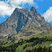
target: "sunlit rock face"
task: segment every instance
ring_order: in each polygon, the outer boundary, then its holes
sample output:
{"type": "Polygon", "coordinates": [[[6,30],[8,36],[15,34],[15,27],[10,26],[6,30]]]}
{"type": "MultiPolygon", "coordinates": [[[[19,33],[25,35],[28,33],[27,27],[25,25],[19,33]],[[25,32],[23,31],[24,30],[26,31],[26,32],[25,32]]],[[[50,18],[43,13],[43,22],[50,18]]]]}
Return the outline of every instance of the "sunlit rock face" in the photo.
{"type": "MultiPolygon", "coordinates": [[[[20,9],[16,8],[10,18],[8,18],[5,22],[0,25],[0,36],[3,36],[14,35],[19,32],[23,32],[21,33],[26,32],[28,32],[26,31],[31,32],[32,29],[35,31],[38,30],[44,32],[46,32],[50,30],[50,25],[44,20],[44,16],[43,18],[40,14],[39,15],[34,7],[33,6],[30,11],[29,11],[25,9],[20,9]],[[30,31],[27,30],[31,29],[30,30],[30,31]],[[35,30],[35,29],[36,29],[36,30],[35,30]]],[[[36,32],[36,33],[37,33],[38,32],[36,32]]]]}

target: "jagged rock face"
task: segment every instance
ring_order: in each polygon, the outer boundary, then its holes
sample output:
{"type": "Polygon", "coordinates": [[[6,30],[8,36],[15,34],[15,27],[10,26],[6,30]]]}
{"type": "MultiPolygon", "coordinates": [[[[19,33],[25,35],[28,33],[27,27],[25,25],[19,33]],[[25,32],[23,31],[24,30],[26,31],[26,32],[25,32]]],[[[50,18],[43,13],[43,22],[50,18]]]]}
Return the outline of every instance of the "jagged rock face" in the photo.
{"type": "Polygon", "coordinates": [[[24,31],[29,28],[33,29],[36,28],[40,28],[38,29],[42,31],[46,31],[50,30],[50,27],[48,23],[46,21],[45,23],[44,17],[43,17],[39,14],[37,13],[36,9],[32,7],[30,11],[24,9],[20,9],[16,8],[10,18],[6,19],[8,20],[6,21],[2,24],[0,26],[0,36],[3,36],[14,35],[18,32],[20,32],[24,31]]]}

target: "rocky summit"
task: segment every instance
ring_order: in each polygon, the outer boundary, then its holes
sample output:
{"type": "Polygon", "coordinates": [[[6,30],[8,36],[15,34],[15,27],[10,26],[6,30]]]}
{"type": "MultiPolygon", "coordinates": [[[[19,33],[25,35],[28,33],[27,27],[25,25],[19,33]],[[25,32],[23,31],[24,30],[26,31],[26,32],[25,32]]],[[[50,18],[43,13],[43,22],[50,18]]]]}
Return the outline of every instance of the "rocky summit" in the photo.
{"type": "Polygon", "coordinates": [[[14,35],[14,37],[16,33],[18,36],[18,33],[21,33],[21,35],[30,35],[38,33],[47,33],[51,30],[51,26],[45,21],[44,17],[43,17],[39,14],[37,12],[35,8],[33,7],[29,10],[31,11],[25,10],[27,9],[22,9],[16,8],[13,13],[10,17],[11,18],[8,18],[5,22],[0,25],[0,37],[3,37],[1,38],[0,39],[1,39],[5,37],[12,36],[14,35]]]}

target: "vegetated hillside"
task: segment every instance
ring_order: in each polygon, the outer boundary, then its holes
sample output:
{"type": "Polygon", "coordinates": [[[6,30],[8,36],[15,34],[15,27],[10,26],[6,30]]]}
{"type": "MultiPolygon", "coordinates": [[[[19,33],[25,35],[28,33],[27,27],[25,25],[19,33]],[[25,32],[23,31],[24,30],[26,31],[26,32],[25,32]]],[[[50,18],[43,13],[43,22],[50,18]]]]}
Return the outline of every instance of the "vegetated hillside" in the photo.
{"type": "Polygon", "coordinates": [[[28,36],[20,37],[20,40],[18,40],[18,44],[19,43],[16,49],[16,52],[50,52],[48,51],[52,52],[52,33],[51,32],[47,34],[40,33],[35,35],[31,35],[27,37],[28,36]]]}
{"type": "MultiPolygon", "coordinates": [[[[37,13],[36,9],[33,6],[30,11],[29,11],[25,9],[18,9],[18,8],[15,9],[12,15],[11,15],[11,17],[9,18],[5,22],[0,25],[0,45],[2,48],[4,47],[7,48],[8,47],[8,48],[11,48],[12,50],[17,48],[17,51],[18,51],[18,49],[21,49],[17,47],[22,45],[23,46],[23,44],[31,44],[30,46],[31,46],[31,49],[32,47],[38,45],[40,42],[42,46],[42,42],[46,43],[45,42],[49,42],[50,41],[51,42],[52,38],[51,39],[52,35],[51,35],[52,33],[51,33],[52,27],[45,21],[44,17],[41,16],[40,14],[37,13]],[[32,46],[32,45],[34,45],[32,46]]],[[[27,48],[25,49],[26,50],[27,48]]],[[[29,46],[28,47],[29,48],[29,46]]],[[[33,49],[34,49],[34,48],[33,49]]],[[[12,51],[11,51],[12,52],[12,51]]]]}

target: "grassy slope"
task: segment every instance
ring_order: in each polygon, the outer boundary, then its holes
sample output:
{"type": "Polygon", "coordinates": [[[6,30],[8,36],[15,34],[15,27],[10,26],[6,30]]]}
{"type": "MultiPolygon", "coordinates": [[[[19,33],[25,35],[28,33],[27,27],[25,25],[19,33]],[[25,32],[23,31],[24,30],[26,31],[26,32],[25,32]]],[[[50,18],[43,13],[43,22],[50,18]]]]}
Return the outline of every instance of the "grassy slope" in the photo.
{"type": "MultiPolygon", "coordinates": [[[[27,49],[31,49],[31,50],[36,47],[37,48],[40,46],[43,48],[45,46],[45,47],[52,47],[52,32],[48,33],[48,34],[42,34],[42,33],[40,33],[35,35],[33,34],[34,35],[28,36],[27,37],[26,36],[20,39],[21,40],[22,39],[23,40],[23,44],[18,46],[16,49],[16,52],[25,52],[25,50],[27,50],[27,49]],[[26,40],[30,41],[30,42],[26,42],[26,40]],[[41,39],[42,39],[42,42],[41,42],[41,39]],[[40,40],[38,40],[39,38],[40,40]],[[30,40],[32,40],[31,42],[30,40]],[[25,46],[25,49],[24,49],[25,46]],[[34,40],[33,40],[34,39],[34,40]],[[37,40],[37,41],[36,40],[37,40]],[[38,42],[37,41],[38,41],[38,42]],[[37,42],[37,43],[36,42],[37,42]]],[[[22,42],[22,41],[21,41],[22,42]]]]}
{"type": "MultiPolygon", "coordinates": [[[[52,31],[51,32],[46,34],[46,33],[42,33],[40,31],[37,30],[36,32],[37,34],[33,34],[29,36],[21,35],[21,33],[15,35],[15,40],[14,37],[12,38],[13,41],[11,43],[10,40],[12,39],[10,38],[7,40],[4,41],[3,47],[6,47],[6,48],[9,47],[10,48],[10,47],[13,48],[15,50],[16,49],[16,52],[26,52],[26,50],[28,50],[28,49],[33,50],[36,47],[37,49],[40,45],[42,47],[46,46],[46,47],[52,47],[52,31]],[[12,45],[12,46],[9,46],[12,45]],[[10,39],[10,40],[9,39],[10,39]],[[7,43],[6,42],[7,42],[7,43]],[[17,45],[18,44],[18,45],[17,45]]],[[[29,32],[31,31],[34,32],[34,30],[29,30],[28,32],[29,32]]]]}

